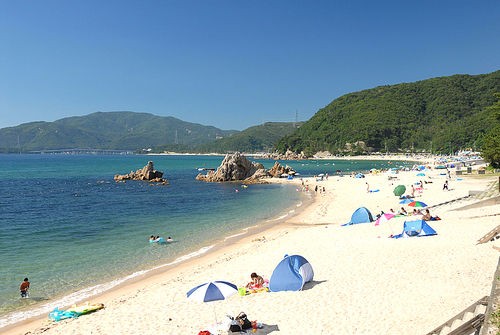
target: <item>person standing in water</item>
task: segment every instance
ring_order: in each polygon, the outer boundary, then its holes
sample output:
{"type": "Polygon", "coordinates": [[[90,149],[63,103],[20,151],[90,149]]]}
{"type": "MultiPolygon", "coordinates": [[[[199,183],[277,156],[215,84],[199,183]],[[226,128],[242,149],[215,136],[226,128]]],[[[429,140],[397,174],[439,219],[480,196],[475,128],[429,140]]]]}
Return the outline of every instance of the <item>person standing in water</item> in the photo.
{"type": "Polygon", "coordinates": [[[30,286],[30,282],[29,282],[28,278],[24,278],[23,282],[21,284],[19,290],[20,288],[20,293],[22,298],[26,298],[28,295],[28,291],[30,286]]]}

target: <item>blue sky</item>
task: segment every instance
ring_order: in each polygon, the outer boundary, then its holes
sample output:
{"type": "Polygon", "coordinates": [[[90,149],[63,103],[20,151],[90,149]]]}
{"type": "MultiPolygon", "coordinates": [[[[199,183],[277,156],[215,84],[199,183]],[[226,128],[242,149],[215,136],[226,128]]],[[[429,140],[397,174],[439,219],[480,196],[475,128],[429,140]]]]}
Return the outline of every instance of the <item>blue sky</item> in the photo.
{"type": "Polygon", "coordinates": [[[19,0],[0,2],[0,128],[32,121],[53,121],[59,118],[89,114],[98,111],[135,111],[175,117],[190,122],[237,130],[270,121],[294,121],[297,111],[299,120],[306,120],[340,95],[377,86],[416,81],[439,76],[489,73],[500,69],[500,0],[414,1],[293,1],[231,1],[189,0],[169,1],[19,0]]]}

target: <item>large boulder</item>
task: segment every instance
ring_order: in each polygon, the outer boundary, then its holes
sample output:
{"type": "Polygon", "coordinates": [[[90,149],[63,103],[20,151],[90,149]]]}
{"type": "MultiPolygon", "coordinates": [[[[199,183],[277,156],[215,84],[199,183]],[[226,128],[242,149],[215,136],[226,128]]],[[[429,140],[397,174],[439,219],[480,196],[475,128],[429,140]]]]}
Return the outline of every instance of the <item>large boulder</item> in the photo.
{"type": "Polygon", "coordinates": [[[239,153],[227,154],[224,158],[220,166],[214,171],[208,171],[206,175],[200,173],[196,177],[197,180],[209,182],[245,181],[251,183],[259,182],[259,179],[269,176],[267,172],[262,164],[249,161],[247,158],[239,153]]]}
{"type": "Polygon", "coordinates": [[[163,172],[154,169],[154,163],[150,160],[143,168],[136,171],[132,171],[128,174],[122,175],[115,175],[114,178],[115,181],[120,182],[128,180],[138,180],[168,184],[168,180],[163,178],[163,172]]]}
{"type": "Polygon", "coordinates": [[[286,165],[285,167],[280,164],[277,162],[276,161],[274,165],[267,173],[273,177],[278,177],[278,178],[284,175],[294,175],[296,172],[290,166],[286,165]]]}

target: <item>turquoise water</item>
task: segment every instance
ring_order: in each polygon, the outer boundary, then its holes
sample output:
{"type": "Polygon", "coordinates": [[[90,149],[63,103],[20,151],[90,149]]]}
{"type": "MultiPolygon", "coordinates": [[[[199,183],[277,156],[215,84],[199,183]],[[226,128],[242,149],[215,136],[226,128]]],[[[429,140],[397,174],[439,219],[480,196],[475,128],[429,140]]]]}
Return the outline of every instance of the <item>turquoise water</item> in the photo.
{"type": "MultiPolygon", "coordinates": [[[[172,264],[205,252],[231,235],[241,233],[244,228],[282,216],[303,201],[303,195],[290,185],[252,185],[245,189],[234,183],[220,184],[198,182],[194,179],[199,167],[216,168],[224,157],[217,156],[64,155],[0,155],[0,327],[78,300],[108,289],[121,282],[156,267],[172,264]],[[153,160],[156,169],[163,171],[171,184],[167,186],[156,186],[143,182],[114,183],[113,174],[122,174],[142,168],[149,160],[153,160]],[[29,299],[19,299],[18,286],[24,277],[29,277],[32,287],[29,299]],[[167,245],[149,245],[148,238],[151,234],[174,237],[174,242],[167,245]]],[[[336,170],[349,171],[365,170],[390,166],[386,162],[288,161],[283,163],[293,167],[304,176],[322,173],[334,174],[336,170]]],[[[270,168],[275,161],[263,160],[264,167],[270,168]]]]}

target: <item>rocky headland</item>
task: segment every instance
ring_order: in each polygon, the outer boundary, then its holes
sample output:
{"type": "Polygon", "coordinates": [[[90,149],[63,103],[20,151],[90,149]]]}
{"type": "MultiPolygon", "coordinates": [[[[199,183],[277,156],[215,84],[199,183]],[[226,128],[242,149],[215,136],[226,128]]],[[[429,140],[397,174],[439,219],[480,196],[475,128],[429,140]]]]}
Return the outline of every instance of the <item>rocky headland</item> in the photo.
{"type": "Polygon", "coordinates": [[[262,156],[262,158],[266,159],[285,160],[303,160],[308,159],[307,155],[304,154],[304,152],[296,153],[288,149],[284,154],[279,153],[277,152],[271,153],[267,153],[262,156]]]}

